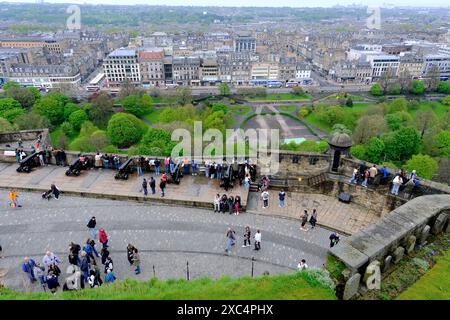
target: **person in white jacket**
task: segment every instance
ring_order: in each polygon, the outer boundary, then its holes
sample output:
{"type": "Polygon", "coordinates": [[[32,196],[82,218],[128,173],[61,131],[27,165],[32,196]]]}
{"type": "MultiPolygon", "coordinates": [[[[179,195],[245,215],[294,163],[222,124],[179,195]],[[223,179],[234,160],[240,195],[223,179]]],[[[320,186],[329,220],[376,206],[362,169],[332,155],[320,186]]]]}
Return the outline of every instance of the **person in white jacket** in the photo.
{"type": "Polygon", "coordinates": [[[47,251],[45,256],[44,256],[42,261],[42,265],[47,268],[51,265],[57,265],[61,263],[61,260],[55,254],[50,251],[47,251]]]}
{"type": "Polygon", "coordinates": [[[255,234],[254,238],[255,242],[255,246],[254,250],[258,250],[257,251],[261,249],[261,233],[259,229],[258,229],[255,234]]]}
{"type": "Polygon", "coordinates": [[[218,193],[214,199],[214,212],[219,212],[220,214],[220,198],[221,198],[219,194],[218,193]]]}
{"type": "Polygon", "coordinates": [[[402,185],[403,181],[400,175],[398,175],[394,178],[393,182],[392,191],[391,189],[391,194],[398,195],[400,186],[402,185]]]}

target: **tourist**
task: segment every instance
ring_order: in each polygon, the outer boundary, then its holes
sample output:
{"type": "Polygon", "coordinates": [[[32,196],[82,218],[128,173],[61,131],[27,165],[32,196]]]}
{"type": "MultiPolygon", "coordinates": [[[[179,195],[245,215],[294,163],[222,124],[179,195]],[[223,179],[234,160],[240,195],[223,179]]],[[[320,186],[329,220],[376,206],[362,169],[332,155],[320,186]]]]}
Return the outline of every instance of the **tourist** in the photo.
{"type": "Polygon", "coordinates": [[[413,170],[408,176],[408,181],[413,180],[418,178],[416,172],[416,170],[413,170]]]}
{"type": "Polygon", "coordinates": [[[329,237],[330,243],[330,248],[334,247],[340,240],[340,237],[338,233],[337,232],[333,232],[329,237]]]}
{"type": "Polygon", "coordinates": [[[191,160],[192,174],[193,176],[197,175],[196,170],[197,172],[197,164],[194,159],[191,160]]]}
{"type": "Polygon", "coordinates": [[[90,262],[88,254],[84,251],[82,251],[81,254],[80,270],[82,271],[83,275],[84,282],[87,282],[88,280],[89,273],[90,267],[90,262]]]}
{"type": "Polygon", "coordinates": [[[94,253],[97,258],[100,256],[95,248],[95,243],[92,239],[88,239],[84,248],[83,247],[83,251],[85,251],[88,256],[88,260],[89,259],[95,260],[94,255],[94,253]]]}
{"type": "Polygon", "coordinates": [[[263,209],[264,209],[268,208],[269,204],[269,194],[267,190],[264,190],[261,195],[261,197],[263,201],[263,209]]]}
{"type": "Polygon", "coordinates": [[[136,275],[141,273],[140,262],[140,256],[137,248],[134,248],[132,258],[133,265],[135,268],[135,273],[136,275]]]}
{"type": "Polygon", "coordinates": [[[94,272],[96,279],[97,282],[100,287],[103,283],[101,276],[100,268],[98,267],[96,262],[93,260],[91,266],[93,268],[91,268],[94,272]]]}
{"type": "Polygon", "coordinates": [[[13,208],[20,207],[22,206],[18,204],[18,197],[17,193],[15,189],[12,189],[12,190],[8,192],[8,205],[13,208]]]}
{"type": "Polygon", "coordinates": [[[313,212],[311,216],[309,221],[312,227],[310,228],[314,229],[316,225],[317,221],[317,213],[316,209],[313,209],[313,212]]]}
{"type": "Polygon", "coordinates": [[[308,215],[309,217],[307,210],[304,210],[304,212],[301,216],[300,219],[301,217],[301,230],[305,231],[309,231],[308,230],[305,226],[308,220],[308,215]]]}
{"type": "Polygon", "coordinates": [[[250,183],[250,179],[249,174],[246,174],[244,180],[244,187],[245,191],[248,191],[249,189],[250,183]]]}
{"type": "Polygon", "coordinates": [[[58,199],[59,201],[59,196],[61,192],[60,193],[60,189],[53,183],[52,185],[51,183],[51,193],[57,201],[58,199]]]}
{"type": "Polygon", "coordinates": [[[136,163],[137,174],[139,177],[142,176],[142,167],[141,156],[137,156],[139,157],[135,157],[134,159],[135,165],[136,163]]]}
{"type": "Polygon", "coordinates": [[[261,233],[259,229],[258,229],[255,234],[254,238],[255,242],[255,246],[254,250],[258,251],[259,250],[261,249],[261,233]]]}
{"type": "Polygon", "coordinates": [[[308,264],[307,266],[306,261],[307,260],[303,259],[298,263],[297,269],[300,271],[304,270],[308,268],[308,264]]]}
{"type": "Polygon", "coordinates": [[[373,165],[369,170],[369,174],[370,184],[373,184],[375,178],[378,173],[378,169],[377,169],[376,165],[373,165]]]}
{"type": "Polygon", "coordinates": [[[220,201],[220,207],[223,214],[229,210],[228,205],[228,196],[227,198],[226,194],[223,194],[220,201]]]}
{"type": "Polygon", "coordinates": [[[156,192],[156,182],[154,178],[152,177],[150,177],[150,180],[149,185],[152,191],[152,194],[155,194],[156,192]]]}
{"type": "Polygon", "coordinates": [[[383,175],[380,182],[382,184],[386,184],[389,174],[389,170],[385,167],[387,166],[383,166],[381,170],[383,175]]]}
{"type": "Polygon", "coordinates": [[[46,278],[47,287],[49,288],[50,292],[54,293],[56,292],[58,287],[60,287],[60,285],[58,279],[58,275],[53,272],[53,270],[50,270],[46,278]]]}
{"type": "Polygon", "coordinates": [[[234,206],[234,215],[239,215],[239,201],[238,203],[237,199],[235,199],[234,206]]]}
{"type": "Polygon", "coordinates": [[[217,194],[214,199],[213,204],[214,208],[214,212],[220,212],[220,202],[221,198],[219,194],[217,194]]]}
{"type": "Polygon", "coordinates": [[[96,275],[95,270],[92,270],[92,268],[89,272],[88,282],[91,288],[95,288],[99,287],[98,277],[97,279],[96,275]]]}
{"type": "Polygon", "coordinates": [[[166,180],[165,180],[162,178],[161,177],[160,186],[159,184],[161,191],[161,197],[164,197],[165,196],[166,180]]]}
{"type": "Polygon", "coordinates": [[[53,253],[51,251],[47,251],[42,260],[42,263],[43,267],[51,268],[55,266],[56,272],[59,276],[60,271],[58,265],[59,263],[60,265],[61,261],[58,256],[57,256],[53,253]]]}
{"type": "Polygon", "coordinates": [[[147,181],[144,177],[142,184],[142,189],[144,193],[145,196],[149,195],[148,194],[148,188],[147,190],[148,185],[147,181]]]}
{"type": "Polygon", "coordinates": [[[44,156],[43,153],[41,153],[38,155],[39,161],[41,166],[45,166],[44,156]]]}
{"type": "Polygon", "coordinates": [[[209,171],[210,165],[208,160],[205,160],[205,177],[209,178],[209,171]]]}
{"type": "Polygon", "coordinates": [[[40,285],[44,287],[46,282],[44,274],[45,268],[43,267],[38,263],[36,263],[33,269],[33,272],[35,277],[38,281],[40,285]]]}
{"type": "Polygon", "coordinates": [[[100,253],[101,257],[101,261],[104,266],[108,258],[110,253],[107,249],[107,248],[103,247],[105,248],[102,248],[100,253]]]}
{"type": "Polygon", "coordinates": [[[97,232],[95,228],[96,226],[96,218],[94,215],[89,221],[87,225],[91,238],[95,239],[97,236],[97,232]]]}
{"type": "Polygon", "coordinates": [[[416,176],[412,181],[412,187],[411,192],[409,198],[410,199],[417,193],[418,193],[420,186],[420,181],[416,176]]]}
{"type": "Polygon", "coordinates": [[[94,166],[97,168],[101,168],[102,166],[102,157],[98,151],[94,157],[94,166]]]}
{"type": "Polygon", "coordinates": [[[22,271],[26,273],[31,283],[35,283],[33,282],[36,281],[34,274],[34,268],[36,264],[34,260],[29,258],[30,257],[26,257],[24,258],[24,262],[22,265],[22,271]]]}
{"type": "Polygon", "coordinates": [[[250,247],[251,245],[251,240],[250,242],[251,235],[251,231],[249,226],[246,226],[244,232],[244,245],[241,247],[250,247]]]}
{"type": "Polygon", "coordinates": [[[114,267],[113,266],[113,261],[111,257],[109,256],[108,256],[103,264],[104,264],[105,268],[105,275],[109,269],[109,271],[113,271],[114,267]]]}
{"type": "Polygon", "coordinates": [[[227,241],[227,245],[225,249],[225,252],[229,253],[231,246],[235,245],[235,235],[234,237],[235,231],[230,228],[229,227],[226,233],[226,236],[228,240],[227,241]]]}
{"type": "Polygon", "coordinates": [[[127,259],[130,265],[131,266],[133,262],[132,258],[133,258],[134,249],[135,249],[133,245],[132,244],[128,244],[127,247],[127,259]]]}
{"type": "Polygon", "coordinates": [[[103,244],[102,245],[103,248],[107,248],[108,246],[108,238],[106,233],[104,229],[102,228],[100,228],[99,231],[99,242],[103,244]]]}
{"type": "Polygon", "coordinates": [[[231,194],[228,199],[228,204],[229,214],[233,214],[234,206],[235,200],[234,202],[234,198],[231,194]]]}
{"type": "Polygon", "coordinates": [[[69,246],[69,254],[68,259],[70,264],[79,266],[80,264],[79,251],[80,253],[81,247],[81,246],[72,242],[71,242],[69,246]]]}
{"type": "Polygon", "coordinates": [[[363,177],[364,179],[361,185],[363,187],[367,188],[368,179],[370,175],[369,171],[367,168],[365,171],[364,169],[363,177]]]}
{"type": "Polygon", "coordinates": [[[403,179],[402,178],[398,173],[393,180],[393,184],[391,192],[391,194],[399,196],[398,195],[400,187],[403,183],[403,179]]]}
{"type": "Polygon", "coordinates": [[[113,283],[116,279],[114,272],[112,270],[108,269],[106,274],[105,277],[105,283],[113,283]]]}
{"type": "Polygon", "coordinates": [[[120,166],[120,159],[116,154],[113,158],[113,160],[115,167],[116,170],[119,170],[120,166]]]}
{"type": "Polygon", "coordinates": [[[188,175],[189,173],[189,160],[186,158],[184,158],[182,163],[183,169],[183,173],[184,175],[188,175]]]}
{"type": "Polygon", "coordinates": [[[156,158],[154,161],[155,175],[159,175],[160,173],[160,164],[161,164],[160,160],[156,158]]]}
{"type": "Polygon", "coordinates": [[[102,156],[102,158],[103,164],[105,169],[109,169],[109,156],[106,154],[102,156]]]}
{"type": "Polygon", "coordinates": [[[0,244],[0,259],[3,258],[4,258],[2,254],[2,247],[0,244]]]}
{"type": "Polygon", "coordinates": [[[165,173],[168,173],[169,171],[169,169],[170,157],[166,157],[168,158],[165,158],[164,162],[165,168],[165,173]]]}
{"type": "Polygon", "coordinates": [[[286,194],[283,189],[279,193],[279,207],[281,208],[285,207],[285,198],[286,194]]]}

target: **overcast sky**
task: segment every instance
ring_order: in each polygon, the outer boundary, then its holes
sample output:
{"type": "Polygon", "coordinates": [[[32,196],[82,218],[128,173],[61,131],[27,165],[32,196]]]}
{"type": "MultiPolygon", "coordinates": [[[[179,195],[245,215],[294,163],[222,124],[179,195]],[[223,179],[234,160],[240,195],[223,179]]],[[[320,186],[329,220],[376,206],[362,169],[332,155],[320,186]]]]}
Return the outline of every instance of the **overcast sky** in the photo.
{"type": "MultiPolygon", "coordinates": [[[[160,5],[169,5],[176,6],[180,5],[189,6],[254,6],[277,7],[330,7],[338,4],[343,5],[359,4],[373,6],[429,6],[435,6],[450,7],[448,0],[429,0],[425,1],[411,0],[363,0],[277,0],[229,0],[225,1],[215,0],[88,0],[45,0],[45,2],[64,3],[76,3],[80,4],[84,3],[95,4],[117,4],[128,5],[137,4],[160,5]]],[[[38,2],[35,0],[9,0],[8,2],[38,2]]]]}

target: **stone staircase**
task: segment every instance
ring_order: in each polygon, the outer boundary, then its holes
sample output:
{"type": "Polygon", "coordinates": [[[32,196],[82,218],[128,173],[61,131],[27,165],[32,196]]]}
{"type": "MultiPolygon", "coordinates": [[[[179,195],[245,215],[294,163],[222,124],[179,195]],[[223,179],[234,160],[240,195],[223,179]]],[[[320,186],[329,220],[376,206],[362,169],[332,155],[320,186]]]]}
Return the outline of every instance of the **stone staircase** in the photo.
{"type": "Polygon", "coordinates": [[[313,187],[318,185],[326,181],[327,181],[327,173],[323,172],[321,174],[307,178],[307,182],[308,186],[313,187]]]}

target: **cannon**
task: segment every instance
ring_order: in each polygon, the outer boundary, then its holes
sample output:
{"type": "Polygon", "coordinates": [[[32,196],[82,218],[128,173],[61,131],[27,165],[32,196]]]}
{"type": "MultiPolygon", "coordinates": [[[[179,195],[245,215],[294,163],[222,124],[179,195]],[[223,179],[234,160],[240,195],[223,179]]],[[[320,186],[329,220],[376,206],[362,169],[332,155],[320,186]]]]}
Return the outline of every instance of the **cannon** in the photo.
{"type": "Polygon", "coordinates": [[[127,180],[129,175],[129,174],[133,173],[133,171],[135,167],[134,163],[134,159],[131,157],[120,166],[118,171],[115,176],[115,179],[127,180]]]}
{"type": "Polygon", "coordinates": [[[24,159],[20,161],[19,167],[15,170],[18,172],[23,172],[30,173],[32,169],[32,168],[40,166],[39,156],[40,154],[44,155],[46,154],[42,151],[38,152],[36,152],[28,156],[24,159]]]}
{"type": "Polygon", "coordinates": [[[173,171],[170,176],[168,180],[168,183],[172,183],[179,184],[181,180],[182,175],[183,176],[181,168],[182,163],[180,160],[175,166],[173,171]]]}
{"type": "Polygon", "coordinates": [[[86,170],[92,167],[93,165],[92,159],[88,158],[89,157],[84,157],[84,161],[79,157],[70,165],[68,170],[65,172],[66,176],[70,176],[72,175],[79,176],[79,175],[82,170],[86,170]]]}

